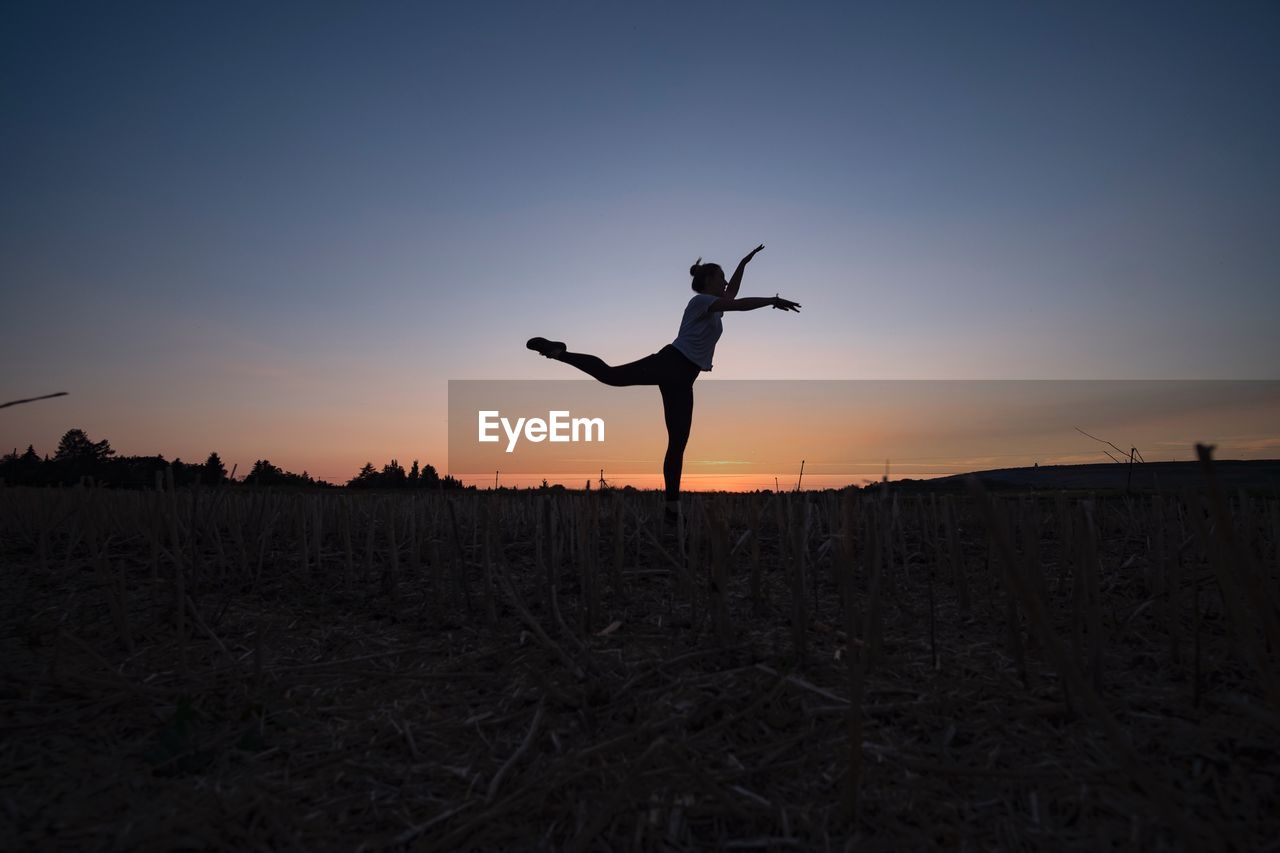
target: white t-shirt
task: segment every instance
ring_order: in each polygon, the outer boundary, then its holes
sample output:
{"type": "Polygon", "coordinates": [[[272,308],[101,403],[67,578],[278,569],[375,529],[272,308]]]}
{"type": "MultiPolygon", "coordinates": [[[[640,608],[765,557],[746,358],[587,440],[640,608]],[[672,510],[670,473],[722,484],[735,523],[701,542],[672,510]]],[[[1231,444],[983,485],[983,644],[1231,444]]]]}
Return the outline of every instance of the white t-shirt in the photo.
{"type": "Polygon", "coordinates": [[[706,372],[712,370],[712,358],[716,344],[722,332],[722,311],[708,312],[708,307],[716,301],[718,297],[710,294],[697,293],[691,298],[684,312],[677,337],[672,343],[675,348],[706,372]]]}

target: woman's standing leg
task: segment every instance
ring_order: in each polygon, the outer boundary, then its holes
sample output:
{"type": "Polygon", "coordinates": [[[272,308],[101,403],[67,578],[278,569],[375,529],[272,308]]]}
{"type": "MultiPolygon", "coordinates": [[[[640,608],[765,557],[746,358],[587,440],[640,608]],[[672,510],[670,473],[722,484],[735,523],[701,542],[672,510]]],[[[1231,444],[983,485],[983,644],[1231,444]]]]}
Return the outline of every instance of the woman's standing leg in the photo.
{"type": "Polygon", "coordinates": [[[663,466],[666,499],[670,509],[672,501],[679,501],[684,452],[690,435],[693,410],[693,382],[666,382],[659,385],[664,405],[664,415],[668,438],[668,443],[663,466]]]}

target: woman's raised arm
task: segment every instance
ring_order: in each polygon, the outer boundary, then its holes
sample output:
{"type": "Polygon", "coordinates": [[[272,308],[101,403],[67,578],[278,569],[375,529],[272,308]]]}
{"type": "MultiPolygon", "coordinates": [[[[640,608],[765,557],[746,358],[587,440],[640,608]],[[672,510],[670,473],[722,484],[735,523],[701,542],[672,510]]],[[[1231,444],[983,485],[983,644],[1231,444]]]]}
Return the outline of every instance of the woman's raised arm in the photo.
{"type": "Polygon", "coordinates": [[[741,260],[727,285],[726,291],[725,295],[732,299],[736,297],[741,284],[746,265],[759,251],[763,250],[764,245],[760,244],[741,260]]]}

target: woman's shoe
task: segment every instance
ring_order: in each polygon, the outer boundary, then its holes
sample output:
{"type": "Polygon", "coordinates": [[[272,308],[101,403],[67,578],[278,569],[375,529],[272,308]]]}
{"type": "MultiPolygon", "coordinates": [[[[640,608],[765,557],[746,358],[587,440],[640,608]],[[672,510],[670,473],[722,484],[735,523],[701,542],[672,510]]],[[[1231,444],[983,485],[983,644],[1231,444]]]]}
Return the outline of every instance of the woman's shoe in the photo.
{"type": "Polygon", "coordinates": [[[564,353],[567,348],[565,343],[553,341],[540,337],[534,337],[527,341],[526,346],[528,349],[533,350],[548,358],[555,358],[564,353]]]}

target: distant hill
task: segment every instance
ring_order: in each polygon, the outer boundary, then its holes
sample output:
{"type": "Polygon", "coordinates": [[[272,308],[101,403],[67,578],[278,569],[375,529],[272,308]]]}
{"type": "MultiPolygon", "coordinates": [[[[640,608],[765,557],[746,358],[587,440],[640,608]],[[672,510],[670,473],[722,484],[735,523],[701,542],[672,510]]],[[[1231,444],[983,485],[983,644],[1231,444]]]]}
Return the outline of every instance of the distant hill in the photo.
{"type": "MultiPolygon", "coordinates": [[[[1125,489],[1127,484],[1134,490],[1164,490],[1203,485],[1203,474],[1199,461],[1133,463],[1131,483],[1128,463],[1104,463],[1073,465],[1053,465],[989,470],[973,472],[986,486],[997,488],[1072,489],[1125,489]]],[[[1213,462],[1219,481],[1227,491],[1242,488],[1280,490],[1280,460],[1223,460],[1213,462]]],[[[917,488],[947,490],[963,487],[965,480],[971,473],[913,482],[917,488]]]]}

